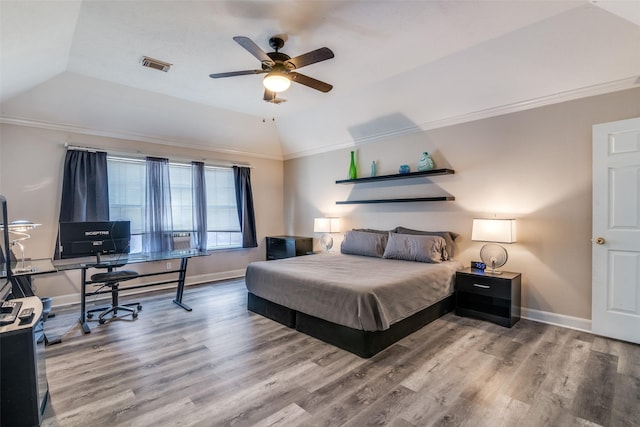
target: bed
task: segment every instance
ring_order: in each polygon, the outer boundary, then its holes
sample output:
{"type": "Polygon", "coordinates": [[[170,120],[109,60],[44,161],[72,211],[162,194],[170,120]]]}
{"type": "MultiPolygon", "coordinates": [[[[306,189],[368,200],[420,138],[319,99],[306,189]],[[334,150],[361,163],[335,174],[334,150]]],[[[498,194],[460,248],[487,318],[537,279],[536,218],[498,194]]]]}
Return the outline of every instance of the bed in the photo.
{"type": "Polygon", "coordinates": [[[454,237],[448,240],[438,235],[397,234],[396,229],[391,232],[351,231],[345,234],[340,253],[324,253],[270,261],[259,261],[248,265],[245,278],[248,294],[247,309],[366,358],[370,357],[397,341],[453,309],[454,273],[462,268],[461,262],[451,259],[454,237]]]}

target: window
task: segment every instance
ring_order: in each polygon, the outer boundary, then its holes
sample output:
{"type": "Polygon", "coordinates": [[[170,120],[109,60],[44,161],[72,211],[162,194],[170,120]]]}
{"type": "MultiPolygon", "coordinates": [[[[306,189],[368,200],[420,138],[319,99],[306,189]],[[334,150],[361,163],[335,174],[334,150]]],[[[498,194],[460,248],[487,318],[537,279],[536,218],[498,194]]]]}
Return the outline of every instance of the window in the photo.
{"type": "MultiPolygon", "coordinates": [[[[142,252],[142,235],[144,231],[145,186],[146,172],[144,160],[113,157],[108,157],[107,161],[108,167],[110,220],[131,220],[131,252],[142,252]]],[[[232,168],[205,166],[205,177],[207,192],[208,249],[242,247],[242,238],[237,213],[233,172],[232,168]]],[[[193,231],[192,202],[192,181],[190,164],[170,163],[170,177],[173,226],[174,232],[179,235],[193,231]]]]}

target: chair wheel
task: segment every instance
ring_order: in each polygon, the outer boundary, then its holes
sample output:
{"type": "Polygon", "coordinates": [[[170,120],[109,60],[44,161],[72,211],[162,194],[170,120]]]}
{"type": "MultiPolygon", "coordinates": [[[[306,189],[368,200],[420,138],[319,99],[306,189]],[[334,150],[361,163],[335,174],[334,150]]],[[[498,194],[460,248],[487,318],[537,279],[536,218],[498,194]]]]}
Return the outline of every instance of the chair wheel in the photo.
{"type": "Polygon", "coordinates": [[[91,313],[87,313],[86,316],[88,319],[92,319],[94,315],[91,313]]]}
{"type": "Polygon", "coordinates": [[[133,311],[132,316],[134,319],[138,317],[138,313],[137,312],[134,312],[133,311]]]}
{"type": "Polygon", "coordinates": [[[142,306],[140,305],[138,305],[137,308],[138,311],[141,311],[142,310],[142,306]]]}
{"type": "Polygon", "coordinates": [[[99,323],[102,324],[103,324],[107,321],[105,319],[101,318],[100,320],[99,318],[99,323]]]}

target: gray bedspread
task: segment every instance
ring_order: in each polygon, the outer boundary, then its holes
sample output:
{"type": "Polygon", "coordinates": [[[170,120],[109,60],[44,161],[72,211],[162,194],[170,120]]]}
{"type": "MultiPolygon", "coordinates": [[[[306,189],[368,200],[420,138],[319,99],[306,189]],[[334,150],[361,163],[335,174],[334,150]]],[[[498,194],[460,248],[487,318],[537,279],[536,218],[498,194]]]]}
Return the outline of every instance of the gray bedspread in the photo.
{"type": "Polygon", "coordinates": [[[253,262],[248,265],[245,280],[248,291],[260,297],[300,312],[352,328],[366,331],[385,330],[395,323],[439,301],[453,292],[456,271],[463,268],[461,263],[454,260],[435,264],[332,253],[324,253],[278,260],[253,262]]]}

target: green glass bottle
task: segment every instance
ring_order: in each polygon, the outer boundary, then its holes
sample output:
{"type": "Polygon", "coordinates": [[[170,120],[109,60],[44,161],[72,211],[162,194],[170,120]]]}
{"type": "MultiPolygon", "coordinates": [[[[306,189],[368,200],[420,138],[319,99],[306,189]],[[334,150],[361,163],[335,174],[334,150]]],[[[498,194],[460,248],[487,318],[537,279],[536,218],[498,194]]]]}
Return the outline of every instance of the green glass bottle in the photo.
{"type": "Polygon", "coordinates": [[[356,179],[357,177],[357,171],[355,163],[354,152],[355,151],[351,151],[351,159],[349,171],[349,179],[356,179]]]}

